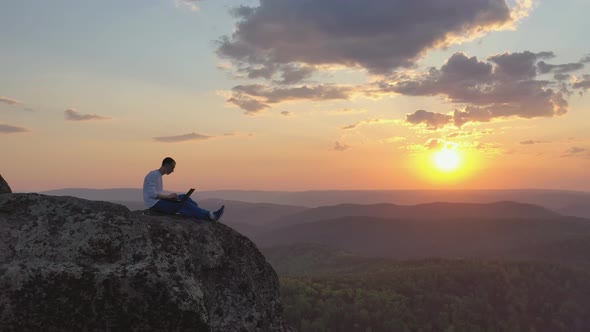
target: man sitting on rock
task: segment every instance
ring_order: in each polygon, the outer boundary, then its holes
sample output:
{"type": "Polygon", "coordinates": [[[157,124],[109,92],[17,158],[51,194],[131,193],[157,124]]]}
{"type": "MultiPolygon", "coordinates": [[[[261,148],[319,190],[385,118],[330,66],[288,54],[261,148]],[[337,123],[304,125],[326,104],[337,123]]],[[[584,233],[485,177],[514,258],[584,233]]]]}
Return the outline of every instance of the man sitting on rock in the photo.
{"type": "Polygon", "coordinates": [[[163,175],[169,175],[174,171],[176,164],[173,158],[167,157],[162,162],[161,167],[148,173],[144,179],[143,190],[144,201],[147,207],[151,210],[167,214],[177,214],[194,217],[207,220],[219,221],[224,211],[224,205],[217,211],[213,212],[200,208],[196,202],[190,198],[182,201],[184,194],[178,195],[175,193],[167,194],[163,192],[163,175]]]}

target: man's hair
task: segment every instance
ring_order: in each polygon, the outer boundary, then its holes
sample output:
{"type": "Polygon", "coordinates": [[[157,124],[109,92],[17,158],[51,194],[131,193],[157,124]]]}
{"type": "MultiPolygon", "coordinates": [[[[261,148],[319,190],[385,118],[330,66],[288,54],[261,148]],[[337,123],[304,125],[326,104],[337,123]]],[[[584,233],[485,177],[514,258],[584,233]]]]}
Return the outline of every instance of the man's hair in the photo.
{"type": "Polygon", "coordinates": [[[165,157],[167,158],[164,158],[162,162],[162,166],[166,166],[164,165],[175,163],[175,160],[174,159],[170,157],[165,157]]]}

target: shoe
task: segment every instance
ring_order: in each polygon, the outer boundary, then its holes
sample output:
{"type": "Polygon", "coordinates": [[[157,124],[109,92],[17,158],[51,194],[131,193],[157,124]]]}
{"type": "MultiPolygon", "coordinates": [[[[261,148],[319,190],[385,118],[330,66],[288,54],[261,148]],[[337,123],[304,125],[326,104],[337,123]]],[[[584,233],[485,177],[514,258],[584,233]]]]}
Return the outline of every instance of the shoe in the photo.
{"type": "Polygon", "coordinates": [[[224,204],[222,207],[213,213],[214,215],[214,221],[219,221],[219,220],[222,216],[224,212],[224,204]]]}

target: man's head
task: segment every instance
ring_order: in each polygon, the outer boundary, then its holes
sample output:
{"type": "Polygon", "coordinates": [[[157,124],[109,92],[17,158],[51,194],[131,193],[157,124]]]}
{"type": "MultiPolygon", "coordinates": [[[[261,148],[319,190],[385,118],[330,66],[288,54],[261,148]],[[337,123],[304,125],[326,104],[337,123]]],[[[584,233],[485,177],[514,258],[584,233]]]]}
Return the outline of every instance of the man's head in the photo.
{"type": "Polygon", "coordinates": [[[171,174],[174,170],[176,165],[176,162],[171,157],[167,157],[163,159],[162,164],[160,169],[160,173],[167,175],[171,174]]]}

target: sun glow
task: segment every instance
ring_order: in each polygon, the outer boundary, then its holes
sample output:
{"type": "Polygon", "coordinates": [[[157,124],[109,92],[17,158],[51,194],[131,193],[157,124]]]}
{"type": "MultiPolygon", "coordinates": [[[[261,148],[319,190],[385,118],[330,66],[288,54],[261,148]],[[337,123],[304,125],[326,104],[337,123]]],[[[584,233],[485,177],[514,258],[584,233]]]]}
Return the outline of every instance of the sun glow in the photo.
{"type": "Polygon", "coordinates": [[[437,169],[447,172],[451,172],[457,170],[460,166],[461,162],[461,158],[459,154],[456,150],[452,149],[445,148],[440,151],[436,152],[433,156],[433,162],[437,169]]]}
{"type": "Polygon", "coordinates": [[[423,184],[435,188],[458,188],[471,186],[472,181],[479,180],[475,177],[481,169],[483,160],[477,152],[469,149],[462,149],[459,144],[452,142],[448,142],[436,149],[425,149],[420,153],[415,154],[412,163],[416,173],[416,180],[424,181],[423,184]]]}

